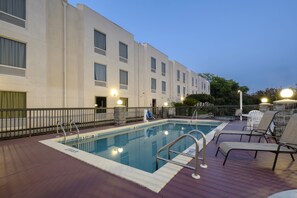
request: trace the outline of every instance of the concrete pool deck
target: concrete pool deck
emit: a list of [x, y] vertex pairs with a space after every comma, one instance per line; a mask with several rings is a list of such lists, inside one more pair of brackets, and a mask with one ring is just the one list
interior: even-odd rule
[[[273, 153], [260, 152], [255, 160], [252, 152], [234, 152], [224, 167], [222, 166], [223, 160], [222, 154], [215, 157], [217, 146], [213, 141], [207, 147], [207, 169], [200, 169], [201, 180], [195, 180], [191, 177], [192, 171], [184, 168], [158, 193], [152, 191], [137, 184], [114, 175], [94, 167], [55, 150], [40, 143], [38, 141], [56, 137], [56, 134], [47, 135], [3, 141], [0, 142], [0, 197], [84, 197], [199, 197], [265, 197], [278, 192], [297, 188], [297, 163], [292, 161], [289, 155], [281, 154], [274, 173], [271, 169], [274, 157]], [[244, 122], [235, 121], [228, 124], [227, 129], [240, 129]], [[221, 137], [220, 141], [233, 140], [237, 141], [240, 137], [234, 137], [226, 135]]]

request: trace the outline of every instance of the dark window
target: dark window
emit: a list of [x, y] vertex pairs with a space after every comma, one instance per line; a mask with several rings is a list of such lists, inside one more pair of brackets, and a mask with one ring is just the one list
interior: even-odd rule
[[166, 64], [162, 62], [161, 64], [162, 66], [162, 75], [165, 76], [166, 76]]
[[107, 104], [106, 101], [106, 97], [95, 97], [96, 107], [97, 108], [96, 111], [98, 113], [106, 113], [106, 108]]
[[20, 68], [26, 68], [26, 44], [22, 43], [12, 40], [0, 37], [0, 64], [5, 65], [12, 66]]
[[123, 58], [128, 59], [128, 46], [125, 44], [121, 42], [119, 42], [119, 56]]
[[94, 45], [95, 47], [100, 49], [104, 51], [106, 51], [106, 36], [105, 34], [100, 32], [96, 30], [94, 30]]
[[94, 76], [95, 80], [102, 81], [106, 82], [106, 65], [102, 65], [102, 64], [95, 63], [94, 66]]
[[151, 72], [157, 73], [156, 72], [156, 59], [152, 57], [151, 58]]

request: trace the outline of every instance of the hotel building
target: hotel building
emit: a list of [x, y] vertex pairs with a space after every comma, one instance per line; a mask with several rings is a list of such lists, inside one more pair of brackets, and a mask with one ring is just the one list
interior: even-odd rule
[[62, 107], [94, 107], [94, 105], [104, 107], [114, 107], [118, 99], [123, 100], [124, 104], [130, 107], [153, 106], [161, 106], [166, 102], [175, 102], [179, 101], [188, 94], [199, 93], [211, 94], [209, 82], [198, 74], [175, 60], [169, 60], [167, 55], [147, 43], [139, 43], [134, 40], [134, 35], [86, 6], [80, 4], [75, 7], [62, 0], [0, 0], [0, 108], [39, 108]]

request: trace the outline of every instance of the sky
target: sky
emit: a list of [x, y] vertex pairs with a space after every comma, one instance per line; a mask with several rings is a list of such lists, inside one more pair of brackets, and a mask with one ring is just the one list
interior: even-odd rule
[[86, 5], [133, 34], [136, 42], [148, 43], [168, 55], [170, 60], [176, 60], [197, 73], [211, 73], [224, 78], [234, 80], [242, 86], [248, 86], [251, 93], [268, 88], [274, 88], [297, 87], [297, 0], [67, 0], [74, 6], [78, 3]]

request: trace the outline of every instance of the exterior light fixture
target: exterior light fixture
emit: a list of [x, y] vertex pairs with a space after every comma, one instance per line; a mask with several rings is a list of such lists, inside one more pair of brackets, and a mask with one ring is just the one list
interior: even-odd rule
[[118, 91], [116, 89], [112, 89], [111, 91], [111, 95], [114, 97], [116, 97], [118, 95]]
[[117, 100], [117, 105], [123, 105], [123, 101], [121, 100]]
[[182, 101], [184, 101], [184, 97], [183, 96], [179, 99]]
[[164, 102], [164, 106], [167, 107], [168, 106], [168, 102]]
[[263, 103], [267, 103], [268, 101], [269, 100], [265, 97], [261, 99], [262, 104]]
[[121, 147], [117, 149], [119, 153], [122, 153], [123, 151], [123, 147], [122, 149]]
[[293, 95], [293, 90], [288, 88], [281, 90], [280, 94], [282, 98], [286, 98], [287, 99], [292, 97]]
[[167, 135], [170, 133], [168, 131], [164, 131], [164, 134]]

